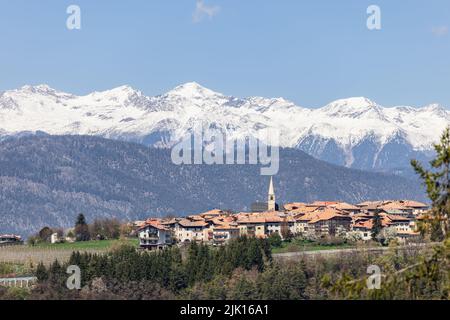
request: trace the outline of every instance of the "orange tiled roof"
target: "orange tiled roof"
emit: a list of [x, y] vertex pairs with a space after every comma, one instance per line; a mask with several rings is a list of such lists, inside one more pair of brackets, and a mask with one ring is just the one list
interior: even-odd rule
[[395, 222], [405, 222], [410, 221], [410, 219], [400, 216], [396, 215], [380, 214], [382, 225], [384, 227], [386, 227], [394, 223]]
[[299, 214], [303, 214], [316, 211], [317, 210], [321, 208], [322, 207], [314, 206], [306, 206], [298, 209], [292, 210], [289, 213], [294, 215]]
[[294, 218], [292, 216], [288, 216], [282, 213], [272, 212], [263, 212], [259, 213], [240, 213], [236, 215], [237, 219], [237, 222], [241, 224], [247, 224], [268, 223], [276, 223], [286, 221], [294, 221]]
[[348, 203], [344, 202], [340, 202], [335, 204], [330, 205], [330, 207], [331, 207], [342, 210], [359, 210], [360, 208]]
[[339, 217], [351, 219], [351, 217], [347, 215], [343, 215], [342, 212], [333, 208], [327, 208], [326, 210], [320, 211], [317, 212], [315, 217], [309, 221], [310, 225], [318, 222], [321, 221], [329, 220], [334, 218]]
[[324, 207], [338, 204], [340, 202], [336, 201], [314, 201], [314, 202], [308, 205], [309, 206], [317, 206]]
[[375, 206], [379, 205], [383, 203], [383, 201], [376, 200], [378, 201], [365, 201], [357, 204], [356, 206], [360, 207], [371, 206]]
[[183, 219], [178, 222], [182, 227], [204, 227], [208, 226], [208, 223], [203, 220], [199, 221], [194, 221], [187, 219]]
[[404, 211], [409, 209], [408, 207], [399, 202], [395, 201], [394, 202], [390, 202], [384, 203], [378, 207], [381, 209], [386, 210], [399, 210]]
[[364, 228], [370, 230], [373, 228], [373, 220], [367, 220], [363, 221], [359, 221], [353, 225], [353, 228]]
[[411, 220], [402, 216], [396, 215], [384, 214], [384, 215], [382, 214], [381, 216], [386, 218], [392, 221], [409, 221]]
[[134, 225], [139, 228], [145, 225], [146, 223], [146, 221], [136, 221], [135, 220]]
[[145, 224], [138, 229], [139, 230], [141, 230], [149, 226], [151, 226], [157, 229], [166, 231], [170, 231], [170, 229], [161, 224], [161, 220], [159, 219], [148, 219]]
[[198, 215], [202, 217], [209, 216], [219, 216], [224, 214], [225, 212], [222, 210], [218, 209], [214, 209], [200, 214]]
[[427, 204], [416, 201], [410, 200], [405, 200], [404, 203], [405, 206], [413, 208], [425, 208], [430, 207]]
[[307, 222], [311, 220], [318, 215], [316, 214], [318, 213], [310, 212], [305, 214], [304, 214], [300, 216], [298, 216], [297, 215], [296, 220], [299, 221]]
[[223, 225], [214, 227], [213, 230], [239, 230], [239, 227], [236, 225], [229, 224], [225, 224]]
[[288, 203], [283, 205], [286, 211], [290, 211], [302, 209], [302, 208], [306, 207], [306, 203], [300, 202], [295, 202], [291, 203]]
[[429, 206], [425, 204], [417, 201], [411, 200], [382, 200], [380, 201], [368, 201], [357, 204], [358, 207], [362, 207], [371, 209], [375, 209], [379, 207], [385, 209], [383, 208], [390, 209], [397, 209], [404, 210], [410, 208], [425, 208]]
[[242, 217], [238, 218], [237, 223], [242, 224], [251, 224], [264, 223], [266, 222], [265, 218], [256, 216], [240, 216]]
[[191, 220], [199, 221], [203, 221], [205, 220], [202, 216], [198, 215], [189, 215], [187, 218]]
[[178, 222], [179, 221], [175, 218], [170, 218], [172, 219], [163, 219], [161, 222], [161, 224], [166, 225], [174, 224]]

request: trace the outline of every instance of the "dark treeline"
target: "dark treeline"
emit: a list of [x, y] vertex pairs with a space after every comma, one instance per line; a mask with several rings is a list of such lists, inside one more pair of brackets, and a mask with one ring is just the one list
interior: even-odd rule
[[[152, 298], [163, 297], [174, 297], [184, 292], [198, 283], [207, 283], [219, 277], [230, 277], [236, 269], [258, 272], [263, 272], [272, 260], [270, 246], [266, 240], [243, 237], [231, 242], [229, 245], [217, 248], [211, 247], [206, 245], [193, 243], [184, 251], [177, 247], [165, 250], [151, 252], [138, 250], [134, 247], [125, 245], [109, 253], [103, 254], [95, 254], [74, 252], [67, 263], [62, 264], [56, 261], [47, 268], [42, 263], [37, 266], [36, 272], [40, 285], [34, 291], [40, 293], [45, 291], [54, 297], [66, 298], [74, 293], [66, 289], [66, 281], [68, 277], [66, 270], [68, 266], [73, 265], [79, 266], [82, 273], [82, 287], [96, 286], [100, 283], [110, 289], [104, 288], [101, 292], [109, 291], [108, 298], [112, 295], [118, 298], [130, 298], [128, 294], [150, 298], [146, 293], [151, 287]], [[134, 286], [141, 288], [137, 291]], [[135, 289], [126, 290], [131, 287]], [[159, 291], [159, 295], [154, 294]]]

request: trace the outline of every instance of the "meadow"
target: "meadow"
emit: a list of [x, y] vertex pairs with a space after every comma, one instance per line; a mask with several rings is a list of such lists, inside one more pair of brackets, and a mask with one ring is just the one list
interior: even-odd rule
[[0, 247], [0, 263], [4, 263], [21, 264], [29, 266], [37, 265], [39, 262], [43, 262], [47, 266], [57, 259], [58, 261], [63, 262], [67, 261], [72, 253], [72, 252], [76, 251], [92, 253], [102, 253], [107, 252], [123, 244], [130, 244], [137, 247], [138, 243], [138, 239], [125, 239], [123, 240], [111, 240], [91, 241], [68, 243], [49, 244], [49, 243], [38, 244], [33, 246], [29, 245]]
[[322, 243], [315, 241], [311, 241], [300, 239], [294, 239], [290, 241], [285, 241], [281, 242], [279, 246], [272, 246], [272, 252], [273, 254], [293, 252], [313, 251], [332, 250], [344, 249], [355, 248], [358, 246], [354, 243], [336, 242]]

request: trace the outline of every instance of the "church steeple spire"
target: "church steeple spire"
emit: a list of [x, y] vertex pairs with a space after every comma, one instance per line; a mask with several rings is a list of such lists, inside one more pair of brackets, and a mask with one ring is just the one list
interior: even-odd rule
[[274, 189], [273, 184], [273, 178], [271, 175], [269, 188], [268, 195], [268, 211], [274, 211], [276, 210], [275, 197]]

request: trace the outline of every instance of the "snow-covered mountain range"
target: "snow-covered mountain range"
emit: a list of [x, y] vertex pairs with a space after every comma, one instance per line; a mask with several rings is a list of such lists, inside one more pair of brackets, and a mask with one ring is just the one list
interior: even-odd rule
[[23, 87], [19, 89], [0, 93], [0, 136], [11, 136], [43, 132], [53, 135], [71, 134], [92, 135], [141, 143], [157, 147], [169, 147], [181, 139], [200, 123], [226, 131], [228, 138], [242, 138], [250, 135], [256, 136], [261, 129], [276, 128], [281, 132], [280, 146], [300, 149], [320, 159], [353, 168], [391, 171], [407, 169], [410, 158], [426, 159], [444, 128], [450, 124], [450, 111], [439, 105], [434, 104], [419, 108], [409, 106], [383, 107], [366, 98], [349, 98], [335, 101], [321, 108], [311, 109], [298, 106], [282, 98], [269, 99], [260, 97], [238, 98], [217, 93], [196, 83], [185, 83], [162, 95], [149, 97], [127, 85], [103, 92], [96, 92], [83, 96], [61, 92], [44, 85]]

